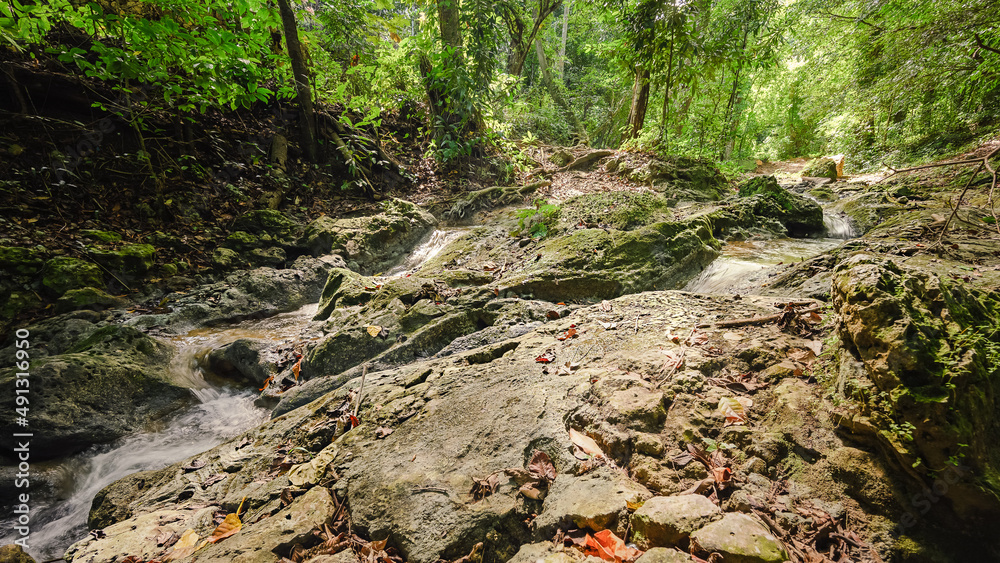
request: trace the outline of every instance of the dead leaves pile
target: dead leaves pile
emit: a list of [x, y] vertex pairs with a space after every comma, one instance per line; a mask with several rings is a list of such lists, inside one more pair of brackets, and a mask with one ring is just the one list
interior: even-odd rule
[[344, 503], [340, 504], [331, 522], [313, 530], [305, 544], [297, 543], [292, 546], [287, 557], [282, 557], [281, 563], [300, 563], [321, 555], [334, 555], [350, 549], [361, 563], [404, 563], [395, 548], [388, 546], [388, 539], [376, 541], [366, 540], [354, 532], [348, 514], [344, 509]]

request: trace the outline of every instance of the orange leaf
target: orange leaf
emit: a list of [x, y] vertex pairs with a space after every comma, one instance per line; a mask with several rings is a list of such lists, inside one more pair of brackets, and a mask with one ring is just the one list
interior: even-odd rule
[[217, 527], [211, 536], [207, 541], [211, 543], [215, 543], [236, 534], [242, 528], [242, 523], [239, 518], [235, 513], [231, 513], [226, 516], [224, 521]]
[[637, 549], [628, 547], [622, 539], [617, 537], [612, 531], [606, 529], [596, 533], [594, 539], [601, 543], [605, 547], [606, 551], [610, 552], [614, 557], [613, 561], [631, 560], [636, 558], [643, 553]]
[[292, 369], [295, 379], [295, 381], [298, 381], [299, 376], [301, 367], [302, 359], [303, 358], [300, 358], [293, 367]]
[[572, 443], [585, 455], [584, 459], [591, 456], [596, 457], [604, 457], [604, 454], [599, 445], [591, 438], [579, 432], [572, 428], [569, 428], [569, 435]]

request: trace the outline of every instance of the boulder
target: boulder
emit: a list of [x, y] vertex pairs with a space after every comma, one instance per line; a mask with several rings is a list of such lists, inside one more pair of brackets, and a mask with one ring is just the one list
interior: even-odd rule
[[20, 276], [32, 276], [37, 274], [41, 270], [45, 263], [45, 257], [42, 251], [30, 248], [0, 246], [0, 270], [9, 274]]
[[255, 386], [263, 386], [268, 379], [279, 372], [277, 364], [268, 357], [267, 351], [273, 346], [273, 342], [242, 338], [211, 351], [208, 356], [208, 363], [210, 368], [215, 374], [225, 377], [248, 382]]
[[716, 234], [728, 234], [720, 231], [757, 228], [774, 234], [796, 236], [823, 235], [826, 230], [823, 219], [823, 211], [820, 205], [809, 199], [789, 191], [779, 186], [774, 176], [757, 176], [739, 184], [738, 197], [729, 204], [728, 208], [714, 214]]
[[537, 532], [543, 537], [553, 534], [556, 529], [585, 528], [596, 531], [610, 528], [618, 537], [625, 537], [629, 523], [629, 504], [644, 501], [653, 495], [648, 490], [619, 473], [603, 467], [595, 471], [581, 476], [561, 475], [551, 486], [542, 511], [535, 521]]
[[27, 554], [19, 545], [13, 544], [8, 544], [0, 547], [0, 562], [7, 563], [36, 563], [34, 558]]
[[728, 184], [723, 174], [711, 161], [681, 156], [672, 156], [662, 160], [655, 158], [637, 169], [624, 171], [631, 180], [648, 186], [672, 200], [715, 201], [721, 199], [726, 192]]
[[670, 549], [659, 547], [648, 549], [648, 550], [636, 560], [636, 563], [690, 563], [692, 560], [689, 554], [674, 549]]
[[91, 247], [88, 252], [94, 260], [112, 272], [130, 278], [140, 276], [150, 270], [154, 264], [156, 248], [149, 244], [128, 244], [119, 249], [114, 250]]
[[[31, 428], [34, 436], [31, 440], [32, 459], [39, 460], [61, 457], [85, 449], [91, 445], [108, 442], [135, 431], [150, 420], [177, 408], [191, 396], [189, 390], [171, 381], [168, 368], [172, 347], [153, 339], [130, 327], [111, 325], [97, 330], [64, 353], [33, 361], [31, 367]], [[9, 394], [0, 403], [3, 408], [0, 420], [5, 435], [0, 440], [2, 446], [9, 449], [15, 447], [16, 417], [14, 394]], [[14, 389], [17, 370], [12, 367], [0, 374], [0, 383]]]
[[91, 287], [70, 290], [57, 300], [55, 307], [57, 313], [62, 313], [70, 311], [82, 309], [101, 310], [125, 306], [129, 302], [125, 299], [113, 296], [99, 289]]
[[433, 216], [416, 205], [399, 199], [382, 201], [380, 213], [357, 217], [337, 219], [322, 217], [310, 223], [297, 243], [315, 256], [332, 253], [343, 255], [351, 269], [369, 274], [383, 271], [403, 258], [437, 222]]
[[686, 541], [691, 533], [722, 517], [722, 511], [704, 495], [682, 495], [678, 496], [657, 496], [646, 501], [631, 517], [632, 541], [641, 549], [649, 549], [655, 547], [671, 547], [675, 546], [686, 547]]
[[[996, 417], [998, 389], [998, 352], [992, 333], [1000, 320], [1000, 278], [972, 284], [950, 274], [961, 269], [961, 263], [919, 255], [907, 260], [860, 251], [843, 259], [833, 272], [832, 303], [840, 318], [839, 335], [849, 352], [841, 361], [860, 361], [863, 367], [860, 385], [868, 389], [863, 395], [887, 397], [884, 403], [862, 401], [865, 419], [891, 421], [873, 436], [891, 455], [889, 459], [915, 482], [926, 483], [925, 479], [947, 475], [947, 496], [956, 516], [961, 519], [1000, 515], [1000, 479], [976, 477], [984, 475], [1000, 475], [1000, 460], [991, 437], [1000, 432], [1000, 423]], [[844, 419], [861, 432], [872, 425], [853, 416]], [[957, 451], [963, 452], [960, 466], [955, 465]]]
[[820, 158], [812, 161], [801, 171], [801, 176], [805, 177], [822, 178], [828, 178], [835, 181], [842, 173], [842, 160], [839, 166], [838, 162], [830, 158]]
[[88, 287], [102, 288], [104, 285], [100, 268], [95, 264], [77, 258], [61, 256], [53, 258], [46, 262], [42, 272], [42, 285], [53, 297], [58, 297], [70, 290]]
[[706, 557], [711, 553], [719, 553], [725, 563], [781, 563], [788, 560], [788, 556], [779, 540], [761, 523], [757, 519], [742, 513], [726, 513], [722, 519], [710, 524], [691, 534], [690, 539], [692, 552], [702, 554]]

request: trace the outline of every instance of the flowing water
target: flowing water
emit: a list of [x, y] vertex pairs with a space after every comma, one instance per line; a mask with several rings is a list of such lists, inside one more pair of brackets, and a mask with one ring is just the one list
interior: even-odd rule
[[839, 215], [824, 213], [824, 223], [827, 229], [828, 238], [806, 239], [794, 239], [790, 238], [726, 243], [722, 255], [705, 268], [699, 276], [689, 282], [684, 290], [697, 293], [719, 293], [751, 291], [765, 283], [769, 272], [777, 265], [797, 263], [835, 248], [856, 235], [856, 230], [849, 218]]
[[[93, 498], [103, 488], [114, 481], [137, 471], [158, 469], [212, 448], [267, 420], [270, 412], [253, 404], [258, 395], [253, 389], [238, 388], [217, 380], [204, 370], [204, 359], [210, 351], [240, 338], [257, 338], [277, 342], [300, 338], [318, 307], [313, 303], [295, 311], [260, 320], [245, 322], [235, 327], [217, 327], [198, 329], [171, 341], [179, 349], [170, 366], [171, 381], [191, 390], [193, 405], [152, 427], [109, 444], [93, 447], [66, 460], [38, 465], [32, 469], [56, 476], [56, 498], [39, 498], [38, 493], [32, 492], [29, 553], [39, 561], [58, 559], [71, 544], [85, 537], [88, 532], [86, 522]], [[13, 542], [12, 526], [4, 522], [5, 535], [0, 544]]]
[[[310, 304], [296, 311], [233, 326], [199, 328], [171, 340], [179, 349], [170, 366], [170, 375], [174, 383], [191, 389], [193, 405], [152, 427], [109, 444], [98, 446], [64, 460], [33, 465], [33, 472], [54, 476], [57, 491], [45, 499], [36, 490], [31, 492], [31, 532], [28, 552], [39, 561], [59, 559], [68, 547], [88, 534], [87, 517], [94, 497], [105, 486], [134, 472], [161, 468], [212, 448], [267, 420], [270, 412], [253, 404], [259, 393], [252, 389], [238, 388], [217, 379], [204, 368], [206, 356], [213, 350], [241, 338], [263, 339], [275, 342], [299, 340], [310, 335], [309, 324], [317, 309], [317, 304]], [[397, 266], [387, 272], [386, 277], [402, 276], [415, 270], [442, 251], [448, 244], [467, 231], [460, 230], [436, 230]], [[16, 537], [12, 521], [2, 521], [0, 545], [13, 542]]]

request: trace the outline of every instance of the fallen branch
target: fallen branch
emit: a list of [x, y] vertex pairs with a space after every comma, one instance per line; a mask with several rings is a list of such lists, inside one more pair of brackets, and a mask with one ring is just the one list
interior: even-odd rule
[[368, 369], [368, 365], [366, 363], [363, 367], [362, 374], [357, 401], [355, 405], [353, 415], [356, 420], [358, 414], [361, 402], [363, 397], [363, 393], [365, 381]]
[[563, 168], [558, 171], [563, 172], [583, 170], [593, 163], [605, 157], [612, 156], [615, 152], [608, 150], [601, 150], [588, 153], [576, 159]]
[[[705, 323], [697, 325], [697, 328], [706, 328], [710, 327], [723, 328], [728, 328], [762, 324], [766, 324], [772, 322], [778, 322], [785, 314], [784, 312], [778, 314], [759, 317], [752, 317], [737, 319], [726, 321], [720, 321], [713, 323]], [[796, 312], [796, 314], [808, 314], [820, 310], [820, 306], [816, 306]]]

